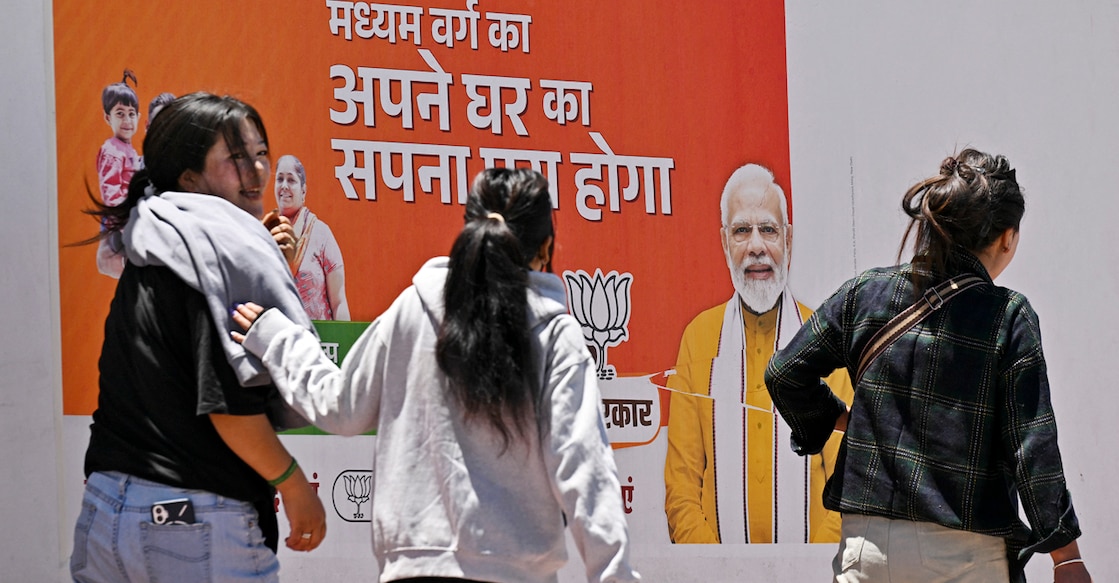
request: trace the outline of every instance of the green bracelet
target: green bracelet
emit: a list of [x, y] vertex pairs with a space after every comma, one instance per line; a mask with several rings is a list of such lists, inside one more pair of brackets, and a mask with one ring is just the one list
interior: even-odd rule
[[296, 459], [292, 457], [291, 463], [284, 473], [277, 478], [272, 480], [268, 480], [268, 483], [273, 487], [277, 487], [291, 477], [299, 467]]

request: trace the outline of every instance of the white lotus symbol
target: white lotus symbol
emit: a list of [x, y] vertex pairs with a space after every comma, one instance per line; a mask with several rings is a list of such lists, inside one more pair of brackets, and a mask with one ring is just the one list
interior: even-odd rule
[[581, 270], [575, 272], [567, 271], [562, 275], [567, 284], [568, 299], [572, 314], [582, 326], [583, 335], [588, 344], [595, 346], [597, 353], [597, 378], [604, 380], [613, 379], [616, 375], [615, 367], [607, 364], [606, 351], [608, 347], [617, 346], [628, 338], [628, 324], [630, 316], [630, 288], [633, 277], [630, 273], [619, 274], [612, 270], [605, 277], [600, 269], [596, 269], [593, 277]]

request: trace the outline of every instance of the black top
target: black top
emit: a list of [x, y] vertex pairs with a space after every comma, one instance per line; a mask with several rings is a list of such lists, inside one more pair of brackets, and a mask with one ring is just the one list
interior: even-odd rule
[[104, 341], [99, 363], [100, 373], [98, 407], [94, 413], [89, 447], [85, 459], [85, 472], [118, 471], [163, 484], [206, 491], [256, 504], [263, 528], [270, 519], [274, 525], [273, 488], [225, 444], [207, 416], [211, 413], [250, 415], [266, 413], [274, 386], [241, 387], [227, 360], [204, 297], [165, 267], [127, 265], [121, 276], [105, 324]]

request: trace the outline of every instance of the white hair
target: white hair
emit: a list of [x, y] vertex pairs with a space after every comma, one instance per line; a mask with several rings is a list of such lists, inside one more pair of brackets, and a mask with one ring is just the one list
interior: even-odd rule
[[783, 224], [788, 224], [788, 206], [784, 191], [776, 182], [773, 174], [769, 169], [757, 164], [749, 163], [735, 170], [729, 178], [723, 189], [720, 202], [721, 224], [725, 226], [727, 217], [727, 213], [731, 194], [743, 188], [758, 187], [768, 192], [774, 190], [778, 198], [781, 212], [781, 219]]

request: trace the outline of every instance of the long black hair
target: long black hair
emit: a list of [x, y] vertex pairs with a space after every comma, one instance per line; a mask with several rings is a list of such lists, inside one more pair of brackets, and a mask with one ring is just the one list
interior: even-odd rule
[[187, 170], [203, 172], [207, 153], [218, 139], [224, 139], [231, 152], [246, 153], [240, 129], [244, 121], [248, 120], [255, 125], [266, 144], [268, 140], [263, 122], [258, 112], [250, 105], [230, 96], [220, 96], [203, 92], [196, 92], [177, 98], [161, 110], [148, 129], [143, 143], [144, 167], [134, 174], [129, 184], [127, 198], [119, 206], [109, 206], [90, 194], [94, 208], [85, 212], [99, 218], [104, 228], [100, 234], [82, 243], [92, 242], [124, 228], [131, 211], [150, 186], [154, 194], [180, 190], [179, 177]]
[[1008, 229], [1018, 229], [1025, 210], [1024, 198], [1016, 179], [1016, 173], [1005, 156], [988, 154], [974, 149], [965, 149], [955, 156], [950, 156], [941, 163], [939, 174], [915, 184], [904, 195], [902, 208], [911, 219], [899, 248], [899, 261], [911, 234], [914, 234], [914, 262], [927, 265], [929, 273], [919, 277], [926, 285], [938, 283], [940, 278], [955, 271], [958, 249], [977, 253], [988, 247]]
[[465, 225], [453, 244], [444, 292], [445, 317], [439, 332], [436, 351], [438, 365], [448, 378], [451, 392], [464, 407], [466, 418], [482, 418], [500, 432], [506, 447], [514, 434], [523, 437], [529, 418], [535, 422], [536, 400], [540, 388], [533, 356], [527, 309], [528, 268], [553, 233], [552, 210], [547, 181], [539, 173], [525, 169], [492, 168], [481, 172], [474, 181], [466, 204]]

